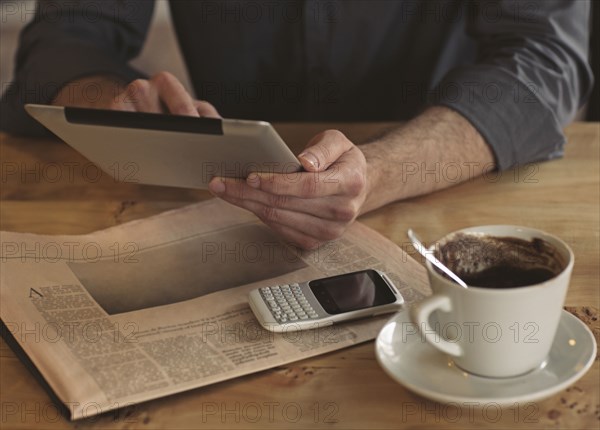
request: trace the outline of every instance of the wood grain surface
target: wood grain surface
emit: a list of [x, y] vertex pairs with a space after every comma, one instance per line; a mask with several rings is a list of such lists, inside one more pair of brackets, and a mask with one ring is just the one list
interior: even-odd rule
[[[2, 339], [0, 343], [0, 429], [127, 428], [363, 428], [600, 428], [600, 364], [597, 357], [590, 371], [573, 386], [546, 400], [501, 408], [496, 405], [442, 405], [422, 398], [387, 377], [376, 361], [372, 342], [249, 376], [134, 406], [72, 423], [59, 414], [56, 406], [38, 382]], [[478, 178], [437, 193], [396, 203], [363, 216], [360, 221], [383, 234], [419, 260], [408, 245], [405, 232], [410, 227], [418, 231], [427, 243], [451, 231], [468, 226], [488, 224], [516, 224], [542, 229], [561, 237], [573, 248], [576, 258], [571, 285], [566, 300], [566, 308], [589, 326], [599, 340], [600, 256], [600, 124], [576, 123], [565, 129], [568, 140], [564, 158]], [[158, 213], [211, 197], [207, 192], [117, 182], [60, 141], [24, 139], [0, 134], [1, 183], [0, 196], [0, 230], [54, 234], [80, 234]], [[316, 124], [276, 124], [277, 129], [297, 154], [312, 135], [326, 128], [339, 128], [358, 144], [394, 125], [378, 123]], [[455, 175], [450, 166], [440, 166], [439, 171], [430, 174]]]

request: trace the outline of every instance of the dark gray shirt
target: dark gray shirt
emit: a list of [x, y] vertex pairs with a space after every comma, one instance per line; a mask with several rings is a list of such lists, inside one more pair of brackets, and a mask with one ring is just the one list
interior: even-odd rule
[[[447, 106], [467, 117], [493, 148], [499, 168], [561, 156], [565, 139], [561, 130], [574, 116], [592, 88], [592, 76], [587, 61], [590, 2], [583, 0], [493, 0], [285, 1], [210, 1], [170, 0], [172, 18], [197, 97], [212, 102], [224, 117], [270, 120], [351, 121], [408, 119], [432, 103]], [[22, 31], [14, 81], [2, 98], [1, 128], [14, 133], [39, 134], [43, 131], [23, 110], [24, 102], [48, 103], [67, 82], [92, 74], [113, 74], [127, 81], [144, 76], [126, 64], [142, 49], [155, 3], [147, 0], [133, 1], [40, 1], [35, 19]]]

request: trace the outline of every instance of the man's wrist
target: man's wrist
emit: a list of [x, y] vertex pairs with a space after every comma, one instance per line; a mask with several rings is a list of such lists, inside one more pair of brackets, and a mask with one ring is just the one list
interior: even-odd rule
[[[378, 208], [392, 202], [432, 192], [473, 178], [495, 167], [494, 155], [484, 139], [468, 120], [458, 113], [446, 107], [436, 106], [428, 109], [419, 116], [372, 142], [360, 146], [367, 161], [367, 174], [368, 194], [361, 210], [361, 214]], [[456, 174], [451, 178], [443, 174], [450, 166], [457, 169]]]

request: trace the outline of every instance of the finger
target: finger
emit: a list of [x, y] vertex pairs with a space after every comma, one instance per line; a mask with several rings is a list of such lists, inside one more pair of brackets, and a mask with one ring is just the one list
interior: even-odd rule
[[108, 104], [107, 109], [111, 110], [115, 110], [128, 111], [133, 112], [137, 110], [133, 103], [126, 103], [126, 89], [124, 92], [115, 98]]
[[353, 146], [344, 154], [324, 172], [299, 172], [278, 174], [274, 173], [251, 173], [246, 181], [249, 186], [273, 194], [293, 196], [306, 199], [329, 197], [337, 195], [356, 196], [363, 190], [366, 182], [365, 174], [366, 170], [366, 162], [362, 153], [358, 148]]
[[142, 79], [138, 79], [133, 81], [127, 86], [123, 100], [123, 104], [127, 107], [126, 110], [132, 110], [142, 112], [162, 113], [163, 109], [156, 89], [148, 80]]
[[308, 143], [306, 148], [298, 157], [305, 169], [313, 172], [325, 170], [341, 156], [345, 152], [351, 149], [354, 145], [346, 137], [343, 133], [337, 130], [327, 130], [313, 137]]
[[265, 225], [267, 225], [281, 237], [285, 240], [287, 244], [291, 244], [306, 250], [313, 250], [319, 247], [319, 246], [325, 242], [309, 236], [291, 227], [282, 225], [275, 223], [269, 223]]
[[199, 114], [193, 102], [193, 99], [178, 79], [169, 72], [161, 72], [151, 77], [151, 82], [156, 86], [160, 100], [165, 104], [169, 112], [169, 113], [177, 115], [194, 116], [198, 118]]
[[[306, 249], [313, 249], [321, 243], [331, 240], [339, 238], [346, 229], [342, 226], [333, 222], [320, 219], [310, 215], [272, 208], [250, 200], [222, 197], [228, 202], [237, 206], [248, 210], [255, 214], [259, 219], [279, 233], [288, 240], [293, 242]], [[297, 228], [302, 225], [302, 230]]]
[[200, 116], [208, 117], [213, 118], [222, 118], [214, 106], [210, 103], [206, 101], [200, 100], [193, 100], [194, 105], [196, 109]]
[[219, 192], [215, 189], [211, 189], [209, 183], [209, 188], [214, 194], [224, 198], [228, 197], [243, 200], [251, 200], [271, 207], [309, 214], [317, 217], [340, 222], [349, 222], [355, 219], [358, 214], [359, 208], [355, 201], [346, 197], [334, 196], [326, 198], [308, 199], [303, 199], [291, 196], [268, 193], [263, 191], [249, 186], [245, 181], [228, 178], [213, 178], [213, 185], [217, 182], [224, 185], [224, 189]]

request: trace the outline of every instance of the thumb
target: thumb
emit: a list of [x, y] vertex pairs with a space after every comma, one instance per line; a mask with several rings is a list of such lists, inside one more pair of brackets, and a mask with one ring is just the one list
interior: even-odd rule
[[343, 133], [338, 130], [327, 130], [318, 134], [311, 139], [302, 153], [298, 157], [305, 170], [313, 172], [318, 172], [326, 170], [332, 164], [339, 159], [341, 155], [353, 148], [353, 144]]

